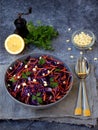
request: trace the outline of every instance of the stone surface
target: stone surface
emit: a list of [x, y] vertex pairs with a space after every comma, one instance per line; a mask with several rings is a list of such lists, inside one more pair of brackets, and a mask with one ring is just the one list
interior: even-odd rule
[[[33, 46], [26, 47], [25, 51], [22, 53], [25, 54], [33, 52], [50, 53], [55, 55], [60, 58], [62, 58], [63, 61], [68, 63], [69, 64], [75, 63], [75, 62], [78, 57], [80, 53], [80, 51], [75, 48], [72, 44], [71, 41], [67, 43], [66, 40], [71, 38], [72, 33], [76, 30], [82, 28], [84, 28], [89, 29], [93, 31], [96, 37], [96, 42], [91, 51], [89, 50], [84, 52], [84, 54], [95, 67], [95, 74], [97, 81], [97, 87], [98, 85], [98, 60], [96, 61], [92, 60], [96, 57], [98, 58], [98, 1], [96, 0], [67, 0], [27, 0], [29, 1], [21, 0], [8, 0], [10, 1], [4, 0], [0, 0], [0, 52], [0, 64], [10, 64], [12, 61], [21, 56], [21, 54], [16, 56], [12, 56], [5, 51], [4, 46], [4, 41], [6, 37], [14, 32], [15, 27], [13, 21], [17, 18], [17, 14], [20, 12], [26, 12], [28, 7], [32, 7], [32, 14], [28, 16], [25, 16], [26, 20], [29, 21], [33, 21], [35, 25], [38, 20], [41, 20], [43, 24], [53, 25], [59, 32], [60, 34], [58, 38], [53, 41], [53, 46], [56, 50], [53, 52], [41, 50], [38, 49]], [[35, 122], [29, 121], [11, 121], [7, 120], [9, 121], [1, 121], [0, 124], [0, 129], [9, 129], [13, 129], [13, 125], [15, 129], [24, 129], [28, 130], [33, 129], [37, 130], [46, 129], [61, 129], [61, 130], [65, 129], [65, 128], [70, 130], [71, 129], [75, 130], [77, 129], [84, 130], [88, 130], [88, 128], [78, 126], [70, 125], [56, 123], [38, 122], [40, 121]], [[72, 51], [68, 51], [67, 49], [68, 47], [72, 47]], [[70, 55], [74, 55], [74, 58], [70, 59]], [[71, 28], [71, 31], [68, 31], [68, 28]], [[97, 126], [94, 130], [98, 130]], [[1, 78], [0, 81], [1, 83]]]

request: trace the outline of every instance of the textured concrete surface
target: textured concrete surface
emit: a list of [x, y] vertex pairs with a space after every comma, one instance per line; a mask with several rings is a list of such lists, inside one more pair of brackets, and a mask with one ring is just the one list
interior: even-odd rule
[[53, 123], [46, 122], [34, 121], [35, 122], [29, 121], [11, 121], [7, 120], [9, 121], [0, 121], [0, 130], [98, 130], [98, 127], [93, 128], [89, 128], [82, 126], [78, 126], [65, 124], [57, 123], [53, 122]]
[[[98, 41], [98, 0], [26, 0], [0, 0], [0, 64], [7, 64], [12, 63], [10, 62], [19, 56], [13, 56], [13, 57], [6, 52], [4, 48], [4, 41], [7, 36], [13, 32], [15, 28], [14, 23], [13, 23], [16, 18], [18, 13], [21, 12], [26, 12], [28, 7], [32, 7], [33, 8], [32, 12], [33, 11], [31, 15], [27, 16], [24, 18], [28, 21], [33, 21], [35, 25], [37, 21], [37, 20], [41, 20], [44, 24], [52, 25], [58, 30], [60, 34], [59, 38], [55, 41], [53, 45], [55, 49], [55, 51], [51, 53], [57, 55], [58, 57], [62, 57], [62, 60], [66, 60], [66, 62], [70, 64], [76, 61], [77, 56], [80, 52], [80, 51], [73, 47], [71, 43], [70, 44], [65, 42], [67, 38], [68, 39], [69, 39], [73, 31], [78, 30], [76, 29], [84, 28], [92, 30], [96, 36], [96, 41]], [[12, 129], [19, 130], [23, 129], [26, 130], [51, 130], [59, 130], [57, 129], [63, 130], [67, 129], [69, 130], [73, 129], [74, 130], [79, 130], [77, 129], [84, 130], [88, 130], [90, 129], [83, 126], [68, 125], [68, 124], [53, 123], [34, 121], [36, 122], [28, 121], [16, 121], [8, 120], [6, 121], [0, 121], [0, 130], [9, 130], [7, 129], [14, 130]], [[97, 80], [97, 84], [98, 82], [98, 61], [94, 61], [93, 58], [96, 57], [98, 58], [98, 42], [96, 42], [94, 46], [92, 51], [88, 51], [84, 52], [87, 57], [90, 61], [95, 67], [95, 73]], [[30, 46], [26, 48], [26, 49], [23, 53], [35, 52], [38, 51], [43, 52], [43, 50], [37, 50], [39, 49], [32, 47], [34, 46]], [[68, 47], [72, 47], [72, 52], [68, 52], [67, 49]], [[75, 58], [71, 60], [70, 57], [71, 53]], [[71, 30], [72, 29], [68, 34], [67, 30], [70, 26]], [[98, 126], [96, 126], [93, 130], [98, 130]], [[50, 53], [48, 50], [47, 53]]]

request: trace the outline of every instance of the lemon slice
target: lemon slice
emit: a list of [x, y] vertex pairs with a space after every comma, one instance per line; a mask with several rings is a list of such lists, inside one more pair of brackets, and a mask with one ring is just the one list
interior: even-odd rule
[[8, 52], [11, 54], [18, 54], [23, 51], [23, 50], [25, 46], [25, 45], [24, 41], [22, 37], [16, 34], [12, 34], [8, 36], [5, 41], [5, 48], [7, 51]]

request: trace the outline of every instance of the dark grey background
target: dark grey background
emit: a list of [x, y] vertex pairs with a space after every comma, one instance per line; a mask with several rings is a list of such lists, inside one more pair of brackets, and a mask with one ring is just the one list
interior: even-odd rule
[[[22, 54], [25, 54], [33, 51], [34, 52], [40, 51], [41, 52], [52, 53], [65, 60], [70, 64], [75, 62], [80, 51], [73, 47], [71, 43], [66, 44], [66, 39], [70, 39], [72, 32], [78, 29], [83, 28], [89, 29], [93, 31], [96, 36], [96, 42], [94, 46], [92, 51], [88, 51], [84, 52], [87, 57], [92, 64], [94, 64], [95, 68], [95, 73], [97, 80], [97, 87], [98, 85], [98, 61], [95, 62], [93, 59], [94, 57], [98, 57], [98, 28], [98, 0], [0, 0], [0, 64], [9, 64], [14, 59], [21, 56], [21, 54], [20, 55], [16, 56], [12, 56], [5, 51], [4, 45], [4, 41], [7, 36], [13, 33], [15, 28], [14, 24], [14, 20], [17, 18], [17, 14], [20, 12], [26, 12], [28, 7], [32, 7], [32, 14], [24, 17], [27, 21], [33, 21], [35, 25], [38, 20], [39, 20], [43, 21], [41, 22], [48, 25], [53, 25], [59, 32], [60, 33], [59, 38], [55, 41], [54, 39], [54, 42], [53, 46], [56, 50], [53, 52], [41, 50], [38, 49], [33, 46], [26, 47], [25, 51]], [[52, 122], [54, 123], [35, 121], [30, 121], [22, 120], [24, 121], [3, 120], [5, 121], [0, 121], [0, 130], [9, 130], [7, 129], [14, 130], [12, 129], [19, 130], [23, 129], [26, 130], [54, 130], [66, 130], [64, 129], [72, 130], [70, 129], [76, 130], [80, 129], [81, 130], [86, 130], [90, 129], [83, 126], [79, 126], [64, 124], [58, 123]], [[72, 47], [72, 52], [68, 52], [67, 49], [68, 47]], [[69, 27], [72, 29], [70, 33], [66, 32]], [[70, 57], [71, 53], [75, 58], [71, 60]], [[93, 130], [98, 130], [98, 126], [96, 126]]]

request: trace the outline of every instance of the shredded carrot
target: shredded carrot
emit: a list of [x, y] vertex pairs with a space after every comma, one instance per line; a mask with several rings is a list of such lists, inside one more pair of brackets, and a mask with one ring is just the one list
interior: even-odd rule
[[[13, 68], [12, 70], [10, 69], [9, 68], [6, 74], [6, 82], [11, 85], [7, 87], [9, 92], [13, 97], [22, 102], [27, 104], [34, 105], [44, 105], [49, 104], [55, 102], [63, 97], [67, 93], [70, 88], [70, 87], [72, 84], [72, 75], [70, 71], [64, 64], [64, 63], [51, 56], [45, 55], [44, 55], [39, 58], [40, 57], [28, 57], [23, 60], [16, 60], [12, 68]], [[42, 58], [41, 65], [39, 62]], [[44, 58], [44, 63], [43, 61]], [[25, 66], [26, 64], [26, 68]]]

